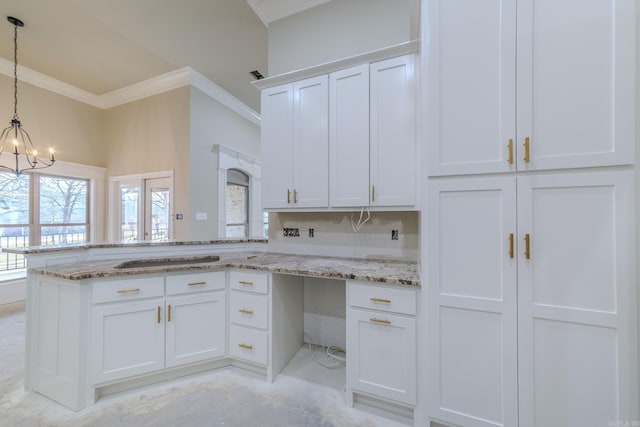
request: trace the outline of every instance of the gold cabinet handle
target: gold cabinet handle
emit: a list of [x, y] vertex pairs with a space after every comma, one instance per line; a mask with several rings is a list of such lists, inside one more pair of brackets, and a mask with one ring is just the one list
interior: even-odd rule
[[253, 311], [251, 310], [244, 309], [240, 309], [239, 312], [245, 314], [253, 314]]
[[509, 238], [509, 256], [512, 260], [514, 257], [514, 233], [510, 233]]
[[238, 283], [242, 285], [251, 286], [253, 285], [253, 282], [249, 281], [239, 281]]
[[530, 138], [528, 137], [525, 138], [524, 146], [525, 152], [524, 157], [524, 161], [525, 163], [529, 163], [530, 161]]
[[371, 188], [371, 199], [373, 203], [375, 200], [375, 185], [372, 185]]
[[199, 282], [193, 282], [186, 284], [189, 286], [199, 286], [206, 285], [206, 281], [201, 281]]
[[371, 322], [383, 324], [390, 325], [391, 323], [389, 320], [385, 319], [380, 319], [373, 317], [375, 318], [370, 318], [370, 320]]
[[297, 191], [295, 188], [293, 192], [294, 196], [294, 204], [298, 203], [297, 202]]
[[242, 343], [238, 345], [240, 347], [248, 350], [252, 350], [254, 346], [247, 344]]
[[508, 162], [509, 164], [513, 164], [514, 159], [513, 154], [513, 139], [509, 139], [508, 148]]
[[140, 289], [138, 288], [133, 288], [131, 289], [127, 289], [117, 290], [118, 295], [119, 294], [136, 293], [140, 292]]
[[291, 193], [290, 189], [287, 189], [287, 204], [290, 204], [291, 202], [290, 198], [291, 194]]
[[388, 304], [392, 302], [391, 301], [390, 299], [382, 299], [374, 297], [373, 297], [369, 299], [371, 302], [386, 303]]
[[157, 308], [157, 323], [160, 324], [161, 320], [161, 308], [159, 305]]
[[167, 321], [170, 322], [171, 322], [171, 306], [169, 303], [168, 308]]
[[530, 246], [530, 234], [525, 234], [525, 239], [524, 237], [525, 243], [525, 257], [527, 260], [531, 259]]

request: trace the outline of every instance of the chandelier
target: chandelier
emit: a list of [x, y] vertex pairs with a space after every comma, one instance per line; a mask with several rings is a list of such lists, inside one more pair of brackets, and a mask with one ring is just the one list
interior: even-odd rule
[[9, 16], [7, 19], [14, 27], [14, 114], [9, 126], [4, 129], [0, 135], [0, 160], [3, 153], [11, 151], [15, 158], [15, 167], [12, 167], [0, 164], [0, 168], [10, 170], [17, 176], [26, 170], [30, 170], [46, 168], [52, 166], [55, 162], [54, 152], [51, 148], [49, 151], [50, 155], [49, 159], [43, 159], [39, 157], [28, 133], [22, 126], [17, 111], [18, 98], [17, 93], [17, 29], [24, 26], [24, 22], [14, 17]]

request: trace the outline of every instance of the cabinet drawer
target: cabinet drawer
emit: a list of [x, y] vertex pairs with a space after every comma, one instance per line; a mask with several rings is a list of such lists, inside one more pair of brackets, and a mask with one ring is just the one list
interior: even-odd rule
[[264, 329], [268, 329], [268, 301], [267, 296], [250, 294], [232, 291], [230, 297], [230, 319], [232, 323]]
[[93, 296], [92, 303], [100, 303], [131, 300], [164, 296], [164, 277], [146, 277], [144, 278], [130, 279], [94, 282], [92, 285]]
[[372, 285], [348, 282], [348, 304], [352, 306], [398, 313], [412, 315], [416, 315], [416, 292], [412, 290], [381, 287]]
[[268, 332], [260, 331], [239, 326], [230, 325], [230, 353], [231, 357], [241, 359], [259, 364], [266, 365], [268, 361]]
[[229, 277], [231, 290], [232, 289], [254, 292], [264, 294], [268, 293], [268, 274], [246, 272], [242, 271], [231, 271]]
[[225, 271], [216, 271], [213, 272], [186, 274], [175, 275], [166, 277], [167, 291], [167, 295], [170, 295], [205, 291], [225, 289]]

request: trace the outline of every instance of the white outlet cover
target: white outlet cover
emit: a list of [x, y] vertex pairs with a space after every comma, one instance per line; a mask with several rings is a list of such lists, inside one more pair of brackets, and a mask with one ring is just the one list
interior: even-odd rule
[[196, 220], [207, 220], [207, 213], [205, 212], [196, 212], [195, 217]]

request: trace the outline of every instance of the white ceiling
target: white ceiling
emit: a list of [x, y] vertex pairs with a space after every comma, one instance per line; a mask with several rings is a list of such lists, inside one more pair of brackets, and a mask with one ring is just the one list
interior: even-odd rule
[[[267, 29], [245, 0], [2, 0], [0, 8], [2, 15], [0, 23], [0, 57], [13, 61], [13, 26], [6, 20], [6, 16], [15, 16], [25, 22], [25, 27], [18, 30], [18, 63], [24, 66], [94, 94], [100, 95], [188, 66], [200, 73], [255, 110], [259, 112], [259, 92], [249, 83], [254, 79], [248, 72], [257, 69], [267, 76]], [[303, 3], [309, 0], [293, 0]]]

